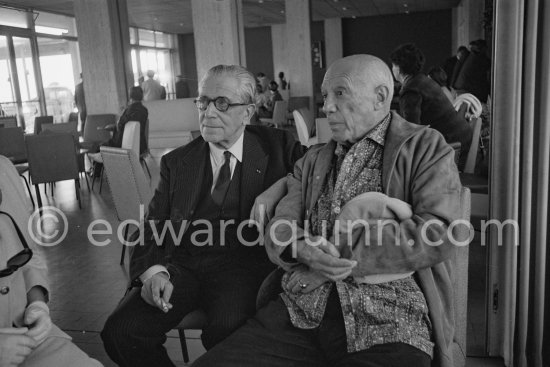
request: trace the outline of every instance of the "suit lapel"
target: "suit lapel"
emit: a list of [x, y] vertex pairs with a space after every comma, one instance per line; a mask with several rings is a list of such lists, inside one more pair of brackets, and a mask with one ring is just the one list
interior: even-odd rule
[[210, 159], [208, 143], [201, 141], [201, 144], [194, 149], [181, 159], [176, 166], [175, 181], [173, 186], [175, 190], [174, 195], [174, 203], [173, 207], [179, 209], [184, 219], [189, 219], [190, 215], [197, 205], [203, 184], [203, 180], [205, 173], [206, 159]]
[[267, 155], [258, 139], [252, 134], [245, 130], [244, 134], [243, 150], [243, 154], [240, 195], [241, 199], [240, 213], [242, 219], [248, 218], [250, 209], [255, 199], [260, 193], [264, 191], [264, 181], [269, 155]]

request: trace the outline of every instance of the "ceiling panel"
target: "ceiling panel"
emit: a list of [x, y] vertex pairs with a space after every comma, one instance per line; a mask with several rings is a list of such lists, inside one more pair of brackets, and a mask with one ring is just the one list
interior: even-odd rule
[[[357, 17], [416, 12], [434, 10], [448, 9], [457, 6], [460, 0], [312, 0], [312, 20], [343, 17]], [[190, 0], [127, 0], [130, 25], [143, 28], [175, 33], [192, 33], [192, 21]], [[281, 23], [285, 23], [285, 0], [243, 0], [243, 19], [246, 27], [255, 27]], [[14, 6], [33, 8], [39, 10], [50, 11], [74, 16], [73, 0], [2, 0], [0, 4], [10, 4]]]

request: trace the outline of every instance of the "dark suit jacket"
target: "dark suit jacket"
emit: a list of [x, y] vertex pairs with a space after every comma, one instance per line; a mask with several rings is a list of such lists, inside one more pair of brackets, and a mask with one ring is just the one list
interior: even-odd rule
[[130, 121], [138, 121], [140, 124], [140, 154], [144, 153], [148, 148], [148, 144], [145, 133], [146, 123], [148, 116], [148, 111], [141, 102], [135, 102], [131, 104], [124, 110], [117, 123], [116, 129], [108, 145], [115, 147], [121, 147], [125, 124]]
[[[210, 160], [209, 145], [201, 136], [190, 143], [171, 152], [162, 157], [159, 185], [149, 206], [144, 235], [144, 246], [134, 246], [130, 266], [130, 276], [133, 281], [151, 266], [156, 264], [169, 265], [175, 244], [169, 231], [162, 246], [156, 246], [148, 220], [158, 221], [158, 234], [166, 221], [171, 221], [177, 231], [180, 230], [176, 223], [192, 219], [199, 202], [207, 160]], [[294, 162], [304, 154], [303, 147], [286, 131], [260, 126], [247, 126], [244, 135], [240, 201], [240, 217], [244, 219], [249, 217], [255, 198], [280, 178], [293, 171]]]
[[441, 132], [447, 142], [461, 142], [464, 147], [469, 147], [469, 142], [471, 139], [471, 130], [466, 120], [457, 113], [449, 99], [446, 97], [438, 84], [424, 74], [418, 74], [405, 81], [400, 92], [399, 100], [400, 108], [400, 115], [406, 120], [417, 124], [428, 125], [432, 128]]
[[458, 75], [454, 84], [455, 89], [468, 92], [476, 96], [482, 103], [486, 103], [490, 90], [490, 82], [488, 78], [489, 72], [491, 69], [491, 60], [482, 53], [472, 52], [465, 61]]

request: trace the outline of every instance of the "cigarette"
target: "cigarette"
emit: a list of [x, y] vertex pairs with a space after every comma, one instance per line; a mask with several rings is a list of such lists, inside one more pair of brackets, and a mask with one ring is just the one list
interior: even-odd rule
[[161, 298], [161, 304], [164, 312], [167, 312], [168, 310], [168, 306], [165, 301]]

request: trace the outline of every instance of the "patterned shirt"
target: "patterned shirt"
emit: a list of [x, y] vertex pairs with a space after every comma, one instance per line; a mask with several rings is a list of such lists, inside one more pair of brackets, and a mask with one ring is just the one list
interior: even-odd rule
[[[334, 284], [338, 293], [346, 330], [348, 352], [355, 352], [367, 349], [377, 344], [401, 342], [411, 345], [433, 357], [433, 343], [431, 339], [431, 324], [429, 320], [427, 304], [423, 294], [412, 276], [390, 282], [377, 284], [358, 284], [352, 277], [336, 282], [328, 282], [307, 294], [293, 293], [286, 286], [291, 275], [288, 271], [282, 278], [282, 286], [284, 291], [281, 295], [288, 309], [291, 321], [296, 328], [309, 329], [318, 327], [323, 318], [328, 298]], [[373, 191], [382, 192], [382, 166], [385, 138], [391, 117], [389, 114], [385, 119], [376, 126], [360, 141], [350, 147], [339, 144], [336, 149], [331, 169], [324, 182], [319, 199], [315, 205], [311, 217], [311, 234], [331, 238], [335, 221], [342, 207], [351, 199], [360, 194]]]

